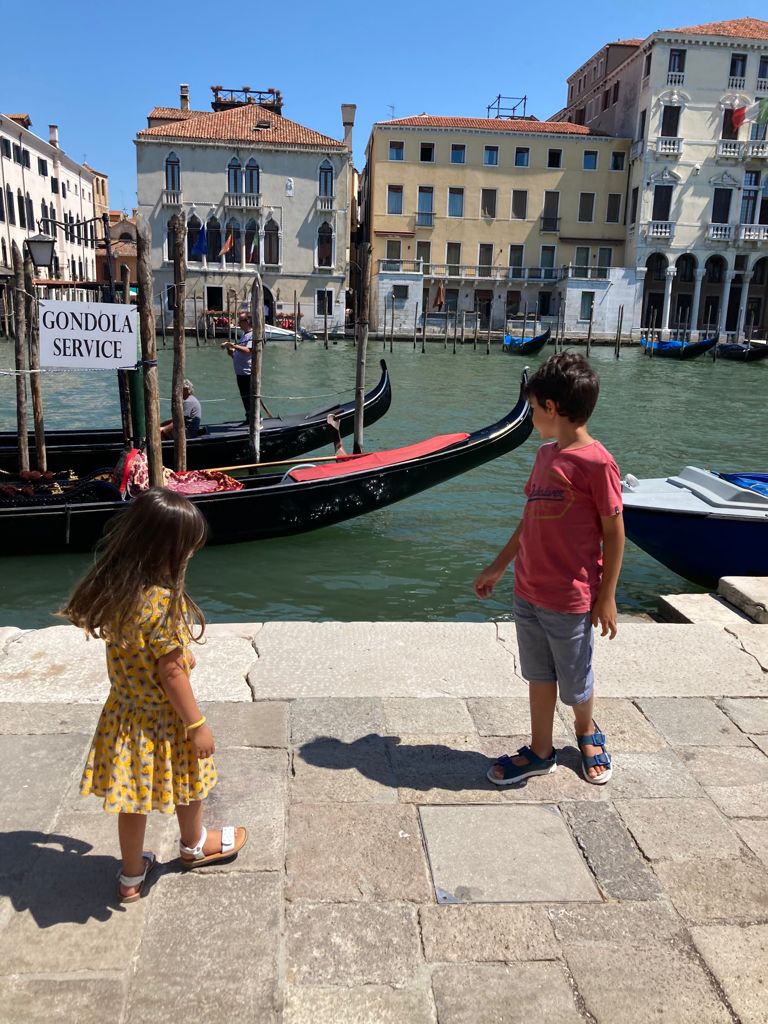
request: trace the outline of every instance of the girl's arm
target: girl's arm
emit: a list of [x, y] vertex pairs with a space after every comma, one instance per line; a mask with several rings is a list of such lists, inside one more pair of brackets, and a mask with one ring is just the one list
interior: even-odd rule
[[[204, 717], [194, 696], [184, 662], [184, 650], [180, 647], [158, 659], [157, 664], [160, 682], [172, 705], [184, 724], [188, 726]], [[208, 757], [214, 752], [215, 746], [213, 735], [206, 723], [190, 731], [188, 737], [196, 752], [198, 758]]]
[[484, 599], [490, 596], [494, 587], [518, 553], [523, 525], [522, 519], [504, 547], [499, 553], [492, 563], [481, 572], [475, 581], [474, 588], [478, 597]]
[[601, 585], [592, 612], [592, 622], [594, 626], [600, 626], [602, 637], [610, 633], [611, 640], [617, 635], [617, 612], [615, 594], [622, 563], [625, 540], [623, 518], [620, 514], [601, 517], [603, 537], [603, 573]]

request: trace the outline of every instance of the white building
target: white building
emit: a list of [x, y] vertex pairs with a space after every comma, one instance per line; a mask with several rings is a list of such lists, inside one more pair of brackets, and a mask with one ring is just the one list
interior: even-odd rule
[[688, 326], [737, 334], [746, 331], [765, 338], [768, 319], [768, 144], [765, 124], [734, 124], [734, 112], [768, 96], [768, 21], [745, 18], [656, 32], [644, 40], [624, 40], [604, 46], [568, 78], [568, 105], [553, 118], [632, 139], [627, 217], [627, 269], [636, 276], [638, 321], [672, 331]]
[[248, 299], [254, 271], [258, 269], [264, 278], [267, 321], [293, 312], [294, 292], [302, 306], [302, 325], [311, 330], [321, 328], [327, 311], [329, 327], [344, 328], [350, 216], [354, 105], [342, 105], [344, 141], [335, 140], [281, 116], [282, 98], [278, 92], [229, 91], [214, 87], [213, 111], [190, 110], [188, 88], [182, 85], [179, 108], [155, 108], [148, 117], [149, 125], [136, 136], [139, 211], [150, 223], [152, 234], [152, 262], [156, 294], [164, 296], [169, 310], [173, 277], [172, 250], [168, 226], [175, 212], [187, 213], [187, 316], [196, 296], [198, 310], [225, 310]]

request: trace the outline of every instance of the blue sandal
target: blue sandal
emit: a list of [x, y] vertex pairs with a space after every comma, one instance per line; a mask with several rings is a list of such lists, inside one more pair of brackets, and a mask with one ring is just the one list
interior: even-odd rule
[[[527, 746], [522, 746], [515, 755], [502, 755], [487, 773], [488, 780], [498, 786], [504, 786], [522, 782], [530, 777], [549, 774], [555, 770], [557, 766], [555, 749], [553, 748], [551, 756], [545, 759], [540, 758]], [[528, 764], [520, 765], [515, 765], [512, 758], [519, 755], [527, 759]], [[500, 779], [494, 776], [493, 769], [500, 766], [503, 770], [503, 775]]]
[[[577, 736], [577, 742], [580, 749], [586, 744], [602, 747], [602, 752], [596, 755], [589, 755], [581, 754], [581, 768], [583, 776], [588, 783], [595, 785], [604, 785], [609, 781], [612, 775], [612, 758], [606, 747], [606, 737], [593, 720], [595, 731], [591, 734]], [[598, 766], [604, 766], [606, 770], [594, 778], [588, 774], [588, 768]]]

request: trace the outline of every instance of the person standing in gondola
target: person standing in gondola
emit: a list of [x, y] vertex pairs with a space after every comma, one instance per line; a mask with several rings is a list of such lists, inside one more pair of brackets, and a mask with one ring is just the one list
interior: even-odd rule
[[250, 409], [250, 386], [253, 334], [250, 314], [242, 313], [239, 319], [239, 325], [243, 333], [238, 343], [227, 341], [222, 346], [228, 353], [232, 359], [239, 392], [242, 400], [246, 416], [248, 417]]

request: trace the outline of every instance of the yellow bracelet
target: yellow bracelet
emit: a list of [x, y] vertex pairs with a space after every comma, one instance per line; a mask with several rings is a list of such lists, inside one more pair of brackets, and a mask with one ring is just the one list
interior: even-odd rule
[[193, 723], [188, 725], [185, 728], [188, 735], [189, 730], [195, 729], [203, 725], [206, 721], [206, 717], [202, 716], [199, 720]]

